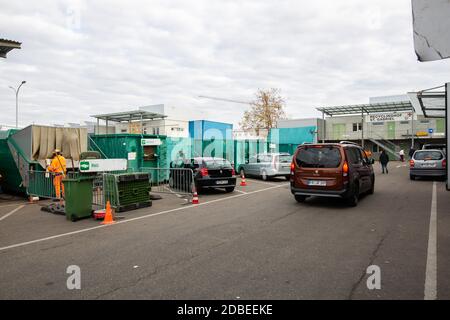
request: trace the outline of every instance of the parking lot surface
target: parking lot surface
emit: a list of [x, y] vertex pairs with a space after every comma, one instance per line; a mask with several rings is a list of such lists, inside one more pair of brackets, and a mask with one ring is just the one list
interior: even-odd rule
[[[248, 187], [237, 187], [234, 193], [210, 191], [200, 196], [200, 205], [192, 205], [174, 195], [164, 194], [162, 200], [154, 201], [152, 207], [118, 214], [120, 218], [115, 225], [101, 226], [99, 222], [89, 219], [72, 223], [61, 216], [39, 211], [44, 202], [30, 204], [16, 199], [0, 201], [0, 299], [275, 299], [424, 299], [427, 292], [435, 292], [439, 299], [450, 299], [450, 200], [443, 181], [426, 180], [410, 181], [407, 166], [393, 163], [389, 175], [381, 175], [377, 166], [375, 194], [362, 197], [357, 207], [351, 208], [339, 199], [312, 198], [301, 204], [296, 202], [289, 189], [289, 183], [283, 179], [266, 182], [247, 178]], [[366, 283], [368, 276], [366, 270], [369, 265], [378, 265], [381, 271], [381, 290], [368, 290]], [[81, 290], [67, 290], [68, 265], [78, 265], [81, 270]], [[429, 226], [434, 209], [436, 217], [435, 230]]]

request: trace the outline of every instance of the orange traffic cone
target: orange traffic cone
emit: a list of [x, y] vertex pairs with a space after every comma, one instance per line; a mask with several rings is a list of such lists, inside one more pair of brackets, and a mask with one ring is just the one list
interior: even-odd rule
[[108, 200], [106, 206], [106, 211], [105, 216], [103, 222], [100, 223], [103, 225], [109, 224], [113, 224], [116, 222], [113, 219], [112, 211], [111, 208], [110, 203]]
[[192, 204], [199, 204], [199, 200], [197, 192], [198, 191], [194, 191], [193, 197], [192, 200]]
[[241, 186], [247, 186], [246, 180], [245, 178], [245, 174], [242, 174], [240, 185]]

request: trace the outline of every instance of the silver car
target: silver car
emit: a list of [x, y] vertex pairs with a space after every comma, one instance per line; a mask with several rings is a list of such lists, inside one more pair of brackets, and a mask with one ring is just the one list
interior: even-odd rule
[[414, 180], [418, 177], [422, 176], [426, 176], [445, 177], [446, 173], [446, 160], [445, 153], [441, 150], [436, 149], [434, 150], [419, 150], [414, 153], [410, 162], [410, 179]]
[[263, 180], [267, 180], [270, 178], [282, 176], [289, 180], [290, 174], [290, 167], [292, 160], [292, 156], [288, 153], [263, 153], [250, 157], [248, 161], [244, 164], [239, 167], [239, 171], [240, 175], [261, 177]]

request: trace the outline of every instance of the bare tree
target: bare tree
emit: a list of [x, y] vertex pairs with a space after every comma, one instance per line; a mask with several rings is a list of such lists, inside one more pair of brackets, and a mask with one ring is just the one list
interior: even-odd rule
[[285, 118], [284, 105], [284, 100], [280, 94], [280, 89], [273, 88], [269, 89], [259, 89], [256, 94], [256, 99], [251, 104], [250, 110], [245, 111], [241, 122], [240, 123], [241, 128], [245, 130], [254, 129], [258, 134], [260, 129], [269, 129], [275, 127], [278, 120]]

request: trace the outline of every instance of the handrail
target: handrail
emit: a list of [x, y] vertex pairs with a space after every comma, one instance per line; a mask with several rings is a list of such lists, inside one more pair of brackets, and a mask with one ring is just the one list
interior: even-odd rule
[[106, 155], [96, 143], [92, 138], [88, 135], [89, 142], [94, 144], [94, 145], [102, 155], [105, 158], [103, 159], [108, 159], [108, 157]]
[[377, 138], [371, 138], [374, 140], [382, 140], [380, 141], [385, 142], [393, 147], [394, 150], [397, 150], [399, 147], [394, 143], [385, 138], [378, 134], [377, 133], [371, 132], [372, 136], [374, 136]]

